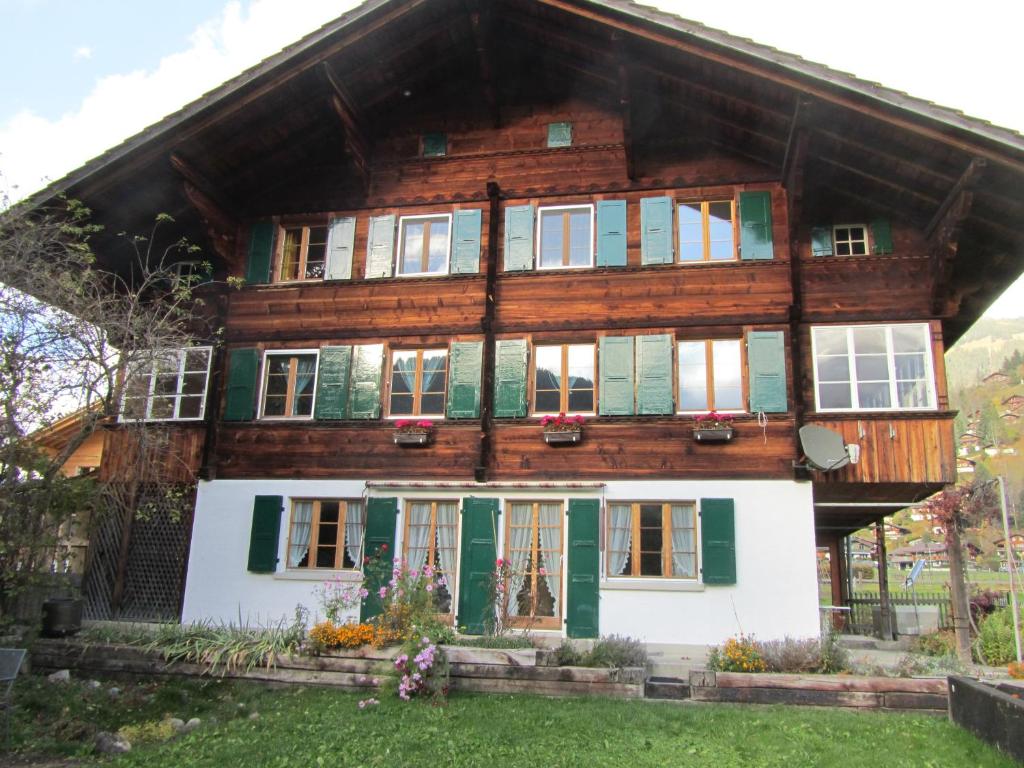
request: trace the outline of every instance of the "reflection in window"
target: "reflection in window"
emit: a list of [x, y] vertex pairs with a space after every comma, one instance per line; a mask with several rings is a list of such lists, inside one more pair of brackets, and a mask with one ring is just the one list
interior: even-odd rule
[[327, 235], [328, 228], [324, 226], [303, 226], [299, 227], [285, 228], [281, 248], [279, 280], [290, 281], [305, 279], [323, 279], [325, 271]]
[[608, 508], [608, 553], [608, 576], [688, 578], [697, 578], [696, 523], [695, 504], [688, 503], [636, 502], [632, 503], [609, 503]]
[[595, 348], [593, 344], [565, 344], [535, 347], [535, 385], [534, 412], [538, 414], [579, 413], [593, 413], [595, 400]]
[[392, 352], [389, 411], [390, 416], [444, 416], [447, 373], [447, 350], [442, 349], [426, 350], [397, 350]]
[[734, 209], [732, 200], [682, 203], [678, 206], [680, 261], [685, 262], [734, 260], [735, 256]]
[[150, 359], [132, 366], [133, 370], [127, 377], [123, 407], [122, 419], [157, 420], [194, 420], [204, 418], [206, 393], [212, 350], [209, 346], [153, 352]]
[[678, 344], [679, 388], [679, 411], [684, 412], [707, 411], [744, 411], [744, 402], [742, 360], [742, 347], [739, 339], [715, 339], [696, 341], [683, 341]]
[[429, 217], [403, 217], [400, 224], [401, 236], [397, 271], [398, 275], [414, 275], [443, 273], [447, 271], [451, 217], [446, 215]]
[[540, 208], [539, 268], [587, 267], [592, 265], [592, 207], [587, 206], [570, 208]]
[[813, 329], [817, 406], [819, 410], [892, 410], [933, 408], [935, 401], [932, 380], [928, 327], [925, 323], [885, 326], [823, 327]]
[[265, 357], [263, 389], [263, 405], [262, 416], [283, 418], [308, 417], [312, 415], [317, 357], [316, 353], [297, 354], [288, 352], [268, 352]]

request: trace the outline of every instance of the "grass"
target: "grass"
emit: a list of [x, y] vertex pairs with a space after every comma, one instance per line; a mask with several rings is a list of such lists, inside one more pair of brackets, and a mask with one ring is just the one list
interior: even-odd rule
[[[360, 695], [327, 689], [266, 689], [256, 685], [212, 681], [177, 681], [127, 688], [123, 696], [112, 701], [106, 691], [89, 692], [81, 706], [75, 702], [83, 694], [76, 683], [60, 689], [50, 704], [39, 700], [56, 686], [33, 681], [19, 683], [19, 712], [13, 732], [22, 748], [27, 734], [36, 753], [75, 754], [64, 745], [70, 735], [63, 725], [88, 713], [107, 729], [159, 719], [166, 713], [203, 718], [203, 725], [192, 734], [164, 743], [144, 744], [109, 764], [117, 767], [176, 768], [234, 765], [275, 768], [345, 765], [349, 768], [384, 766], [460, 767], [523, 764], [555, 766], [678, 766], [728, 768], [736, 766], [845, 766], [946, 766], [1009, 767], [1015, 764], [945, 720], [935, 717], [803, 708], [720, 705], [686, 705], [593, 699], [556, 700], [524, 696], [454, 695], [446, 708], [389, 699], [361, 712], [356, 705]], [[246, 719], [253, 710], [261, 712], [258, 720]]]

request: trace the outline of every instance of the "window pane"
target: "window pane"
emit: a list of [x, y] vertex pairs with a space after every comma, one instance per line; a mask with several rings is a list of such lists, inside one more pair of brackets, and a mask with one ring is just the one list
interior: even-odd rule
[[819, 383], [819, 408], [852, 408], [852, 403], [850, 386], [844, 383]]
[[561, 396], [561, 346], [548, 346], [546, 347], [536, 347], [535, 352], [536, 361], [535, 392], [535, 410], [544, 413], [556, 413], [560, 412]]
[[815, 328], [814, 332], [815, 350], [817, 355], [844, 355], [848, 353], [846, 328]]
[[662, 563], [663, 530], [662, 525], [662, 504], [642, 504], [639, 508], [640, 522], [640, 576], [659, 576], [663, 574]]
[[569, 402], [568, 407], [570, 411], [577, 411], [588, 412], [593, 411], [594, 369], [594, 347], [590, 345], [570, 345], [568, 349], [568, 359], [569, 369], [568, 376]]
[[884, 355], [858, 355], [855, 359], [856, 372], [858, 381], [887, 381], [889, 377], [888, 364], [888, 358]]
[[164, 374], [160, 374], [155, 377], [153, 393], [157, 395], [171, 395], [176, 394], [179, 380], [177, 374], [168, 375]]
[[404, 222], [403, 252], [400, 267], [400, 274], [414, 274], [422, 271], [423, 251], [425, 223], [421, 221]]
[[924, 379], [926, 374], [925, 359], [923, 354], [902, 354], [895, 356], [895, 370], [897, 380], [918, 379]]
[[173, 417], [176, 398], [172, 397], [153, 397], [150, 412], [150, 418], [157, 419], [168, 419]]
[[564, 234], [563, 212], [541, 212], [540, 263], [540, 267], [557, 267], [563, 265]]
[[205, 389], [206, 377], [205, 371], [202, 373], [191, 373], [183, 375], [182, 387], [181, 392], [186, 395], [202, 395]]
[[925, 326], [915, 325], [908, 326], [892, 326], [893, 351], [896, 353], [915, 352], [925, 352], [927, 348], [926, 336], [924, 332]]
[[891, 404], [889, 383], [885, 382], [875, 383], [868, 383], [858, 384], [857, 388], [859, 404], [860, 408], [888, 408]]
[[414, 391], [417, 355], [415, 351], [395, 351], [392, 357], [392, 394], [410, 394]]
[[186, 419], [187, 418], [199, 418], [201, 414], [202, 404], [202, 397], [182, 397], [179, 402], [179, 407], [178, 418]]
[[687, 203], [678, 205], [680, 252], [680, 261], [703, 261], [703, 235], [701, 203]]
[[739, 340], [714, 340], [712, 344], [714, 387], [714, 405], [716, 410], [742, 410], [743, 406], [742, 389], [742, 376]]
[[422, 357], [423, 361], [422, 388], [423, 393], [445, 393], [447, 350], [424, 350]]
[[302, 228], [296, 228], [286, 229], [282, 249], [282, 258], [280, 276], [280, 280], [297, 280], [298, 276]]
[[710, 256], [711, 260], [730, 260], [734, 258], [734, 248], [732, 214], [732, 204], [728, 201], [716, 201], [707, 204], [709, 213], [708, 219]]
[[850, 377], [849, 360], [847, 356], [822, 357], [818, 357], [818, 377], [819, 381], [832, 381], [836, 382], [849, 381]]
[[885, 328], [881, 327], [857, 327], [853, 328], [854, 350], [855, 354], [887, 354], [886, 334]]
[[412, 415], [414, 412], [413, 408], [414, 404], [413, 394], [401, 395], [393, 393], [390, 400], [390, 407], [389, 412], [393, 415]]
[[679, 407], [681, 411], [703, 411], [708, 409], [708, 399], [706, 369], [705, 342], [679, 342], [679, 374], [680, 388]]
[[185, 371], [200, 371], [206, 373], [208, 366], [210, 351], [203, 349], [198, 350], [194, 349], [186, 350], [185, 357]]
[[447, 259], [449, 225], [447, 219], [436, 219], [430, 221], [430, 229], [429, 252], [427, 271], [433, 273], [443, 272]]
[[897, 388], [899, 400], [899, 406], [907, 408], [922, 408], [931, 406], [930, 398], [926, 382], [922, 381], [906, 381], [897, 383]]
[[317, 357], [313, 355], [300, 355], [295, 358], [296, 372], [292, 415], [297, 416], [307, 416], [312, 414], [312, 410], [315, 382], [316, 363]]
[[591, 214], [589, 209], [572, 211], [568, 214], [570, 219], [570, 232], [569, 265], [574, 266], [589, 266], [591, 258], [590, 254], [592, 238], [591, 229]]
[[324, 276], [327, 235], [327, 227], [309, 227], [309, 238], [306, 261], [305, 277], [309, 279], [318, 279]]

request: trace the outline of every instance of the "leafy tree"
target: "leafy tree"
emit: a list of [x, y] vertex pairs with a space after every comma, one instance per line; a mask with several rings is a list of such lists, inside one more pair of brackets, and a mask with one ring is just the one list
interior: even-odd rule
[[1004, 439], [1004, 427], [997, 410], [994, 404], [990, 401], [986, 401], [981, 410], [981, 436], [986, 443], [990, 443], [994, 445], [1000, 445]]

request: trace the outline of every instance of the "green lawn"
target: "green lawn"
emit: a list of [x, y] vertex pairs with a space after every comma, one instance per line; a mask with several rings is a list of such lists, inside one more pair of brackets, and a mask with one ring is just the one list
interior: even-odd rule
[[[236, 766], [257, 767], [359, 766], [439, 767], [528, 765], [639, 768], [646, 766], [759, 766], [845, 766], [1014, 766], [1012, 762], [942, 718], [806, 708], [684, 704], [579, 699], [559, 700], [530, 697], [455, 695], [445, 708], [384, 698], [382, 705], [359, 711], [359, 695], [324, 689], [269, 690], [248, 684], [180, 682], [128, 689], [112, 703], [105, 689], [82, 696], [77, 683], [60, 691], [65, 700], [45, 703], [46, 684], [30, 692], [31, 706], [15, 718], [15, 746], [38, 753], [68, 753], [86, 706], [108, 728], [167, 715], [203, 717], [204, 723], [195, 733], [164, 743], [144, 744], [109, 764], [117, 767], [186, 768], [193, 766]], [[259, 711], [259, 719], [249, 720], [251, 711]]]

